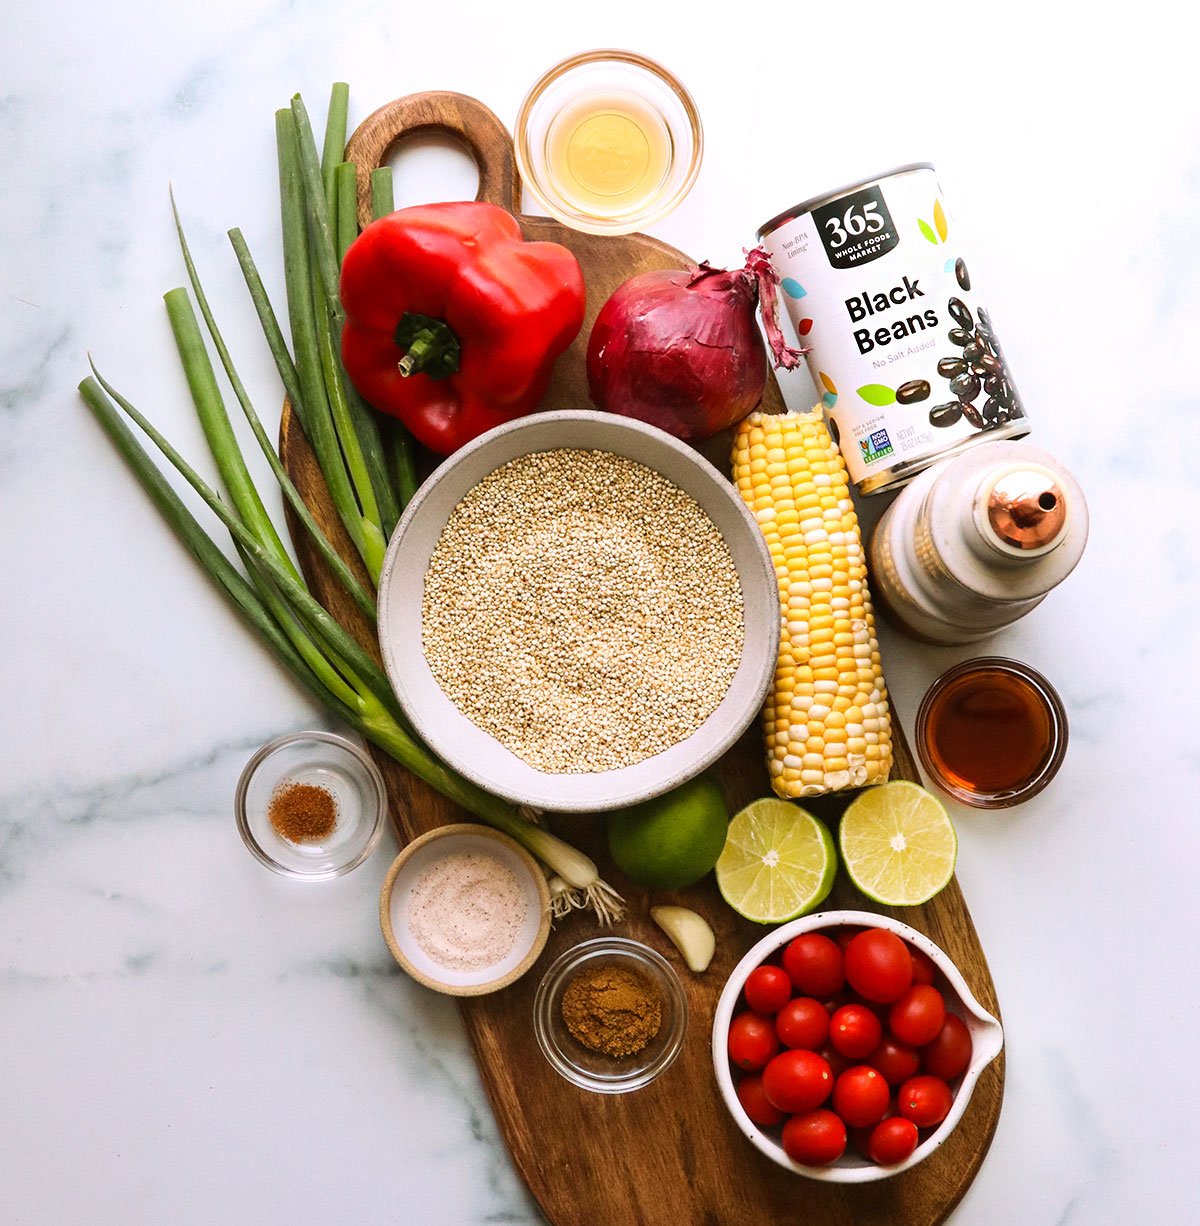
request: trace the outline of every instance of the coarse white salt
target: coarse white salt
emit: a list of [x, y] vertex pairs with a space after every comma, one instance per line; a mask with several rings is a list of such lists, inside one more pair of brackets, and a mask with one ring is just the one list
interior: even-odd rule
[[511, 869], [493, 856], [474, 853], [455, 853], [434, 861], [417, 877], [408, 904], [408, 926], [419, 947], [444, 970], [473, 971], [497, 964], [512, 952], [528, 916], [529, 898]]

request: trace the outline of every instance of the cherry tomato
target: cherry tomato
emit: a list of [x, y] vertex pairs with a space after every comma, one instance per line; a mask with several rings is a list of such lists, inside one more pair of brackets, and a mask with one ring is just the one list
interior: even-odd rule
[[788, 1001], [777, 1015], [775, 1023], [778, 1036], [786, 1047], [818, 1050], [829, 1036], [830, 1018], [824, 1006], [818, 1001], [810, 997], [798, 997]]
[[737, 1085], [737, 1096], [748, 1117], [755, 1123], [761, 1126], [772, 1126], [778, 1124], [783, 1118], [783, 1113], [771, 1105], [763, 1092], [761, 1074], [754, 1073], [741, 1078]]
[[805, 995], [821, 998], [831, 996], [841, 989], [845, 980], [842, 952], [830, 938], [817, 933], [805, 933], [793, 939], [783, 953], [783, 966], [796, 989]]
[[919, 1127], [932, 1127], [942, 1123], [949, 1111], [954, 1098], [947, 1083], [939, 1078], [928, 1075], [919, 1075], [910, 1079], [901, 1086], [897, 1102], [899, 1114]]
[[833, 931], [833, 938], [835, 942], [844, 953], [846, 948], [852, 939], [863, 930], [860, 928], [849, 926], [842, 926]]
[[752, 1012], [743, 1012], [731, 1022], [728, 1037], [728, 1050], [731, 1061], [741, 1069], [753, 1071], [760, 1070], [778, 1053], [780, 1045], [772, 1019]]
[[886, 1081], [876, 1069], [865, 1065], [858, 1065], [841, 1074], [836, 1080], [832, 1095], [832, 1107], [849, 1127], [864, 1127], [878, 1123], [883, 1117], [890, 1103], [890, 1090]]
[[785, 1151], [793, 1161], [807, 1165], [829, 1165], [841, 1157], [846, 1147], [847, 1135], [844, 1123], [834, 1112], [822, 1109], [792, 1116], [784, 1125], [782, 1135], [782, 1144]]
[[941, 1031], [946, 1017], [945, 1003], [940, 991], [929, 985], [920, 984], [913, 986], [891, 1006], [889, 1013], [889, 1027], [896, 1038], [915, 1047], [920, 1047], [936, 1038]]
[[947, 1082], [952, 1081], [963, 1073], [969, 1065], [972, 1053], [972, 1040], [967, 1026], [957, 1015], [947, 1013], [940, 1033], [922, 1049], [920, 1058], [923, 1071]]
[[912, 960], [908, 947], [902, 939], [893, 932], [883, 929], [870, 929], [856, 935], [847, 947], [844, 958], [846, 977], [852, 988], [869, 1001], [887, 1003], [897, 1000], [909, 989], [912, 979]]
[[867, 1142], [866, 1155], [870, 1160], [880, 1165], [893, 1165], [904, 1161], [914, 1152], [919, 1139], [917, 1126], [910, 1120], [900, 1117], [892, 1117], [879, 1122], [871, 1132]]
[[869, 1139], [874, 1127], [848, 1129], [848, 1136], [850, 1144], [864, 1159], [871, 1161], [868, 1149]]
[[819, 1049], [818, 1054], [829, 1063], [832, 1075], [835, 1079], [852, 1066], [853, 1061], [835, 1049], [832, 1045], [828, 1043]]
[[763, 1014], [775, 1014], [785, 1005], [791, 996], [791, 981], [787, 973], [780, 967], [772, 965], [763, 965], [754, 969], [747, 978], [744, 988], [745, 998], [751, 1010]]
[[921, 1066], [921, 1057], [915, 1049], [889, 1035], [883, 1038], [880, 1044], [867, 1058], [867, 1063], [876, 1068], [891, 1086], [897, 1086], [917, 1074]]
[[762, 1075], [762, 1088], [769, 1102], [779, 1110], [790, 1113], [808, 1112], [821, 1105], [829, 1095], [833, 1086], [833, 1079], [829, 1064], [816, 1053], [801, 1049], [785, 1050], [766, 1065]]
[[841, 1054], [856, 1060], [863, 1059], [876, 1049], [882, 1038], [882, 1025], [877, 1015], [867, 1005], [854, 1003], [842, 1006], [834, 1012], [829, 1024], [829, 1041]]
[[910, 952], [913, 962], [913, 975], [912, 980], [913, 984], [926, 984], [931, 985], [935, 983], [938, 972], [936, 965], [929, 956], [917, 949], [910, 947]]

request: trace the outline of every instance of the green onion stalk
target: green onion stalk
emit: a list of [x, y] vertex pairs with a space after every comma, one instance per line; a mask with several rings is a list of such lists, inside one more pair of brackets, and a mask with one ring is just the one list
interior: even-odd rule
[[[287, 550], [250, 476], [234, 432], [188, 291], [178, 287], [165, 296], [168, 315], [193, 402], [227, 499], [211, 487], [144, 415], [96, 370], [78, 385], [83, 400], [177, 537], [304, 691], [422, 780], [487, 824], [514, 838], [542, 862], [552, 885], [552, 911], [557, 917], [588, 906], [605, 926], [625, 914], [621, 897], [599, 877], [595, 862], [511, 805], [458, 775], [423, 744], [405, 717], [379, 664], [314, 598]], [[283, 386], [314, 447], [335, 507], [372, 579], [377, 579], [385, 534], [416, 486], [411, 440], [404, 431], [389, 437], [401, 497], [394, 494], [377, 423], [362, 428], [359, 417], [370, 410], [354, 397], [331, 341], [341, 331], [334, 270], [357, 231], [355, 169], [342, 160], [347, 114], [345, 86], [335, 86], [320, 165], [302, 101], [278, 113], [285, 264], [294, 359], [243, 237], [234, 229], [230, 237]], [[374, 598], [326, 537], [288, 476], [246, 392], [211, 310], [175, 209], [178, 236], [193, 295], [230, 386], [284, 496], [329, 568], [370, 623], [377, 618]], [[247, 570], [244, 576], [193, 516], [125, 421], [134, 423], [222, 522]], [[372, 176], [373, 211], [390, 212], [391, 186]]]

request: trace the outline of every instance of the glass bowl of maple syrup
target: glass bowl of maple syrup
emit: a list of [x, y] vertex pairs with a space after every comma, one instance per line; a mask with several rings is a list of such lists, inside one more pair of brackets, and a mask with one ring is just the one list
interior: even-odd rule
[[519, 175], [531, 194], [552, 217], [577, 230], [597, 234], [630, 234], [665, 215], [685, 197], [698, 175], [703, 145], [702, 127], [693, 99], [681, 82], [656, 62], [631, 52], [607, 49], [578, 54], [552, 67], [536, 82], [522, 103], [515, 127], [515, 151]]
[[938, 678], [925, 695], [918, 711], [915, 725], [917, 751], [925, 771], [940, 788], [965, 805], [983, 809], [1007, 808], [1023, 802], [1047, 787], [1061, 764], [1067, 747], [1068, 727], [1066, 712], [1059, 695], [1043, 675], [1021, 662], [1001, 657], [981, 657], [961, 663]]

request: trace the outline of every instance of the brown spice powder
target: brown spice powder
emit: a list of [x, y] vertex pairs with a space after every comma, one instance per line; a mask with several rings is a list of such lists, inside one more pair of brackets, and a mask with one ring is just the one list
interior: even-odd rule
[[632, 1055], [643, 1049], [658, 1034], [662, 1019], [662, 1001], [656, 986], [642, 973], [622, 966], [607, 965], [584, 968], [567, 986], [562, 999], [562, 1015], [569, 1032], [581, 1043], [592, 1050], [616, 1057]]
[[337, 826], [338, 810], [336, 799], [327, 789], [318, 785], [296, 783], [286, 780], [275, 789], [268, 806], [268, 817], [275, 831], [283, 838], [293, 843], [314, 842], [328, 837]]

